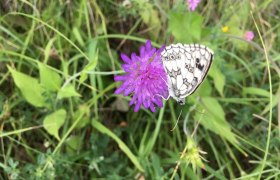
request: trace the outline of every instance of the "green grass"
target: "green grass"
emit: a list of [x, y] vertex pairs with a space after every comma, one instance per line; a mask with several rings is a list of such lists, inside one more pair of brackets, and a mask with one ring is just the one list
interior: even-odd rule
[[[280, 58], [279, 20], [280, 4], [276, 1], [202, 1], [194, 12], [190, 12], [185, 1], [129, 1], [130, 5], [125, 6], [122, 1], [109, 0], [105, 1], [88, 0], [74, 1], [26, 1], [22, 0], [12, 1], [4, 0], [0, 6], [0, 179], [144, 179], [280, 179], [280, 129], [278, 111], [280, 92], [279, 79], [280, 75], [279, 62]], [[187, 98], [187, 103], [183, 106], [178, 105], [172, 98], [164, 103], [164, 107], [153, 113], [143, 108], [136, 114], [128, 104], [131, 98], [113, 94], [120, 83], [114, 82], [114, 75], [124, 73], [121, 67], [120, 53], [139, 52], [139, 48], [147, 39], [151, 39], [154, 46], [158, 48], [163, 44], [182, 43], [200, 43], [208, 46], [215, 51], [214, 62], [205, 81], [195, 93]], [[246, 31], [253, 31], [256, 37], [251, 41], [246, 41], [243, 36]], [[223, 26], [228, 26], [228, 32], [221, 31]]]

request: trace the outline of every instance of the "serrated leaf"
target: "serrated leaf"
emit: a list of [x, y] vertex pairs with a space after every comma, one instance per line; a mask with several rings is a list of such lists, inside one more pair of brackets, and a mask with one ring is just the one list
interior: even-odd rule
[[140, 11], [139, 12], [141, 17], [143, 21], [151, 30], [150, 32], [154, 38], [155, 37], [158, 36], [159, 32], [161, 28], [161, 24], [158, 13], [157, 9], [154, 9], [152, 4], [147, 2], [145, 3], [141, 3]]
[[80, 97], [81, 95], [76, 91], [74, 86], [70, 84], [68, 85], [67, 86], [60, 89], [57, 96], [58, 98], [59, 99], [73, 97]]
[[54, 136], [59, 140], [60, 140], [59, 134], [58, 134], [60, 127], [64, 124], [66, 116], [66, 111], [64, 109], [60, 109], [49, 115], [45, 117], [43, 122], [43, 126], [47, 131], [50, 134]]
[[47, 65], [40, 62], [38, 62], [38, 64], [40, 75], [40, 84], [46, 89], [52, 91], [58, 91], [61, 86], [62, 80], [58, 73], [48, 67], [47, 66]]
[[172, 33], [176, 39], [176, 40], [181, 42], [184, 43], [192, 43], [196, 41], [200, 40], [201, 36], [203, 18], [202, 16], [195, 12], [177, 12], [173, 11], [169, 13], [170, 20], [169, 22], [168, 31]]
[[40, 85], [37, 79], [34, 78], [23, 73], [17, 71], [8, 66], [8, 68], [11, 73], [16, 85], [20, 90], [23, 96], [27, 101], [28, 102], [34, 106], [39, 107], [46, 107], [47, 105], [45, 101], [45, 99], [43, 95], [44, 90]]

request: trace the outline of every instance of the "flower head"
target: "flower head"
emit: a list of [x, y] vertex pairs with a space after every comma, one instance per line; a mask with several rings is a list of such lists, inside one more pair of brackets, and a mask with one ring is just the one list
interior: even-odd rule
[[254, 33], [251, 31], [246, 31], [244, 35], [244, 38], [248, 41], [252, 41], [254, 37]]
[[227, 31], [228, 33], [229, 27], [227, 26], [223, 26], [222, 28], [222, 32], [226, 33]]
[[187, 0], [189, 10], [192, 11], [194, 11], [200, 2], [202, 0]]
[[202, 154], [208, 154], [200, 149], [196, 144], [192, 137], [187, 137], [186, 151], [185, 152], [183, 151], [182, 157], [184, 161], [188, 164], [191, 163], [194, 170], [196, 170], [196, 168], [197, 166], [204, 169], [205, 167], [202, 160], [207, 161], [203, 158]]
[[115, 81], [123, 81], [122, 85], [114, 92], [117, 94], [123, 93], [124, 96], [128, 96], [130, 94], [134, 94], [129, 104], [131, 105], [135, 104], [134, 112], [137, 112], [140, 108], [142, 104], [146, 109], [150, 108], [152, 112], [155, 112], [155, 105], [162, 107], [163, 105], [162, 101], [162, 97], [168, 97], [167, 77], [164, 70], [163, 65], [161, 61], [160, 54], [163, 48], [157, 49], [151, 46], [151, 41], [147, 40], [146, 44], [140, 48], [140, 54], [139, 56], [132, 52], [131, 58], [130, 58], [124, 54], [121, 54], [121, 57], [124, 62], [122, 66], [126, 74], [119, 76], [115, 76]]

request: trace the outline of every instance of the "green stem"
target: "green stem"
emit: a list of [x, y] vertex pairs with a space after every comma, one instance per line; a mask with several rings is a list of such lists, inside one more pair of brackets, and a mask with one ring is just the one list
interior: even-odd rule
[[251, 15], [252, 17], [256, 28], [261, 41], [263, 47], [266, 60], [266, 64], [267, 68], [269, 83], [269, 97], [270, 101], [269, 119], [268, 131], [267, 136], [266, 147], [264, 156], [261, 167], [259, 174], [258, 179], [261, 179], [261, 176], [263, 172], [267, 159], [270, 143], [271, 132], [272, 120], [272, 110], [273, 106], [272, 101], [273, 94], [272, 93], [272, 83], [271, 76], [270, 65], [267, 50], [262, 37], [260, 31], [252, 13], [251, 11]]

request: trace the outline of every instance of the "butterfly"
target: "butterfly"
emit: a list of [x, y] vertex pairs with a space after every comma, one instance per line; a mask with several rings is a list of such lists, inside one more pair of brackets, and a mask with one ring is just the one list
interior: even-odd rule
[[173, 44], [166, 47], [161, 53], [161, 59], [163, 63], [165, 71], [167, 75], [167, 81], [169, 93], [169, 96], [173, 97], [179, 104], [184, 105], [185, 103], [185, 98], [195, 92], [195, 91], [203, 81], [207, 74], [212, 62], [214, 54], [212, 50], [207, 47], [203, 45], [197, 44], [183, 44], [179, 43], [177, 44]]

